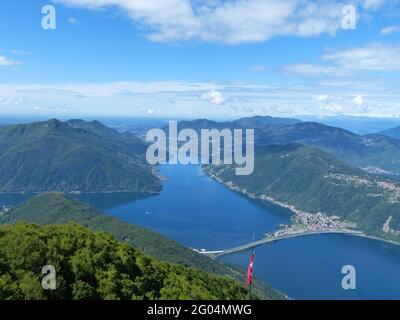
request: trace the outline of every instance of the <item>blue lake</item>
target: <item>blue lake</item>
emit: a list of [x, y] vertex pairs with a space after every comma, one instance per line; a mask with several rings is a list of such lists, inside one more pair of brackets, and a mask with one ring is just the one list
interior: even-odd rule
[[[254, 233], [255, 239], [262, 238], [264, 234], [274, 230], [281, 223], [287, 223], [290, 218], [290, 211], [258, 201], [250, 200], [239, 194], [231, 191], [204, 175], [199, 166], [166, 165], [160, 167], [161, 175], [168, 177], [160, 194], [151, 196], [139, 194], [81, 194], [79, 198], [110, 214], [126, 221], [150, 228], [187, 246], [212, 250], [225, 249], [251, 241]], [[256, 248], [255, 253], [254, 275], [296, 299], [400, 299], [400, 247], [372, 240], [342, 235], [320, 235], [287, 240]], [[340, 286], [343, 276], [341, 272], [343, 265], [353, 265], [357, 272], [357, 290], [345, 290]], [[224, 261], [247, 268], [250, 252], [244, 252], [223, 258]], [[14, 204], [25, 200], [30, 195], [0, 195], [0, 204]]]

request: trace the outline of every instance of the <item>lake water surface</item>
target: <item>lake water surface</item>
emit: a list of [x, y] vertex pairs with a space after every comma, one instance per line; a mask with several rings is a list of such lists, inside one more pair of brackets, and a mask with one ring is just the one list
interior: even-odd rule
[[[262, 238], [264, 234], [274, 230], [281, 223], [288, 223], [290, 216], [290, 211], [272, 205], [249, 199], [220, 185], [205, 175], [199, 166], [166, 165], [160, 167], [161, 174], [168, 177], [160, 194], [152, 196], [137, 194], [81, 194], [79, 198], [116, 217], [149, 228], [169, 237], [187, 246], [212, 250], [224, 249], [250, 242], [254, 236], [256, 240]], [[296, 299], [400, 299], [400, 247], [372, 240], [343, 235], [320, 235], [286, 240], [256, 248], [255, 253], [254, 275]], [[357, 290], [342, 290], [341, 283], [343, 276], [341, 270], [344, 265], [353, 265], [357, 272]], [[223, 258], [222, 260], [247, 268], [250, 252], [245, 252]], [[30, 195], [0, 195], [0, 204], [16, 204], [26, 199]]]

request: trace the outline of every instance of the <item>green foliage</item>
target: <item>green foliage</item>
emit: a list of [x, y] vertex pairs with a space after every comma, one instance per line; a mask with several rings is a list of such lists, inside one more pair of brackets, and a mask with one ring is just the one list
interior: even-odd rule
[[161, 190], [161, 184], [158, 178], [154, 175], [144, 159], [146, 146], [133, 135], [119, 133], [115, 130], [106, 127], [96, 121], [88, 123], [81, 120], [74, 120], [64, 123], [57, 120], [48, 120], [50, 121], [11, 126], [0, 127], [0, 192], [16, 192], [71, 191], [94, 192], [121, 191], [134, 191], [155, 192]]
[[380, 134], [390, 137], [394, 138], [395, 139], [400, 139], [400, 126], [396, 126], [398, 127], [391, 128], [380, 132]]
[[400, 173], [400, 165], [398, 161], [400, 154], [400, 141], [382, 135], [372, 134], [361, 136], [346, 130], [313, 122], [296, 123], [290, 126], [270, 127], [266, 127], [256, 131], [256, 145], [259, 146], [263, 145], [300, 143], [307, 146], [319, 148], [331, 154], [342, 161], [350, 165], [357, 167], [364, 167], [373, 166], [390, 171]]
[[[255, 129], [255, 146], [261, 146], [278, 144], [282, 145], [296, 143], [300, 143], [307, 146], [319, 148], [331, 154], [342, 161], [350, 165], [357, 167], [363, 167], [374, 166], [387, 171], [395, 173], [400, 173], [400, 141], [384, 135], [372, 134], [362, 136], [343, 129], [329, 126], [314, 122], [301, 122], [295, 119], [263, 117], [256, 116], [256, 117], [243, 118], [235, 121], [217, 122], [207, 120], [183, 121], [179, 122], [178, 128], [192, 128], [200, 133], [200, 129], [251, 128]], [[396, 135], [389, 132], [389, 136], [397, 137]]]
[[[245, 299], [247, 291], [240, 285], [230, 278], [217, 276], [197, 270], [185, 268], [181, 266], [161, 262], [145, 256], [129, 245], [118, 242], [108, 234], [92, 231], [73, 223], [62, 225], [49, 225], [42, 227], [26, 223], [18, 223], [13, 226], [1, 226], [0, 231], [0, 299], [141, 299]], [[53, 265], [56, 270], [56, 290], [43, 290], [41, 286], [42, 275], [41, 270], [44, 265]]]
[[[26, 221], [40, 225], [55, 224], [64, 224], [70, 222], [74, 222], [96, 231], [103, 231], [112, 235], [115, 239], [128, 243], [145, 254], [160, 260], [221, 275], [227, 275], [243, 283], [245, 282], [245, 271], [199, 254], [190, 249], [185, 247], [174, 241], [152, 231], [129, 223], [107, 215], [84, 203], [59, 193], [50, 193], [35, 196], [20, 205], [10, 212], [0, 217], [0, 223], [14, 223], [17, 221]], [[283, 299], [284, 296], [265, 284], [259, 281], [254, 281], [254, 291], [260, 298], [271, 299]], [[76, 282], [74, 287], [77, 292], [77, 295], [83, 292], [92, 292], [93, 288], [84, 283]], [[68, 250], [65, 246], [63, 250]]]
[[[392, 218], [391, 227], [400, 231], [400, 201], [393, 201], [391, 192], [378, 186], [378, 181], [390, 181], [385, 179], [366, 174], [361, 170], [347, 166], [328, 154], [318, 149], [306, 147], [298, 144], [282, 146], [276, 145], [256, 149], [255, 164], [255, 169], [253, 174], [249, 176], [235, 176], [234, 166], [206, 166], [205, 170], [208, 174], [216, 176], [226, 182], [231, 181], [236, 185], [259, 198], [263, 195], [272, 197], [276, 200], [294, 205], [298, 209], [315, 213], [321, 211], [329, 214], [338, 216], [345, 220], [356, 222], [360, 228], [369, 234], [390, 237], [382, 231], [383, 225], [390, 215]], [[336, 174], [341, 175], [339, 180], [332, 177]], [[350, 176], [355, 181], [345, 181]]]

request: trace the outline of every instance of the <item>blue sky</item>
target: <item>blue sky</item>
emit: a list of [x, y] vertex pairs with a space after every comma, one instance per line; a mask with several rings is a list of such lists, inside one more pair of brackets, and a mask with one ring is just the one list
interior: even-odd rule
[[[345, 115], [391, 117], [400, 117], [400, 0], [307, 1], [301, 0], [97, 0], [60, 0], [56, 1], [22, 0], [3, 0], [0, 4], [0, 115], [82, 116], [107, 116], [230, 117], [260, 114], [283, 116], [308, 115]], [[42, 6], [52, 4], [56, 11], [56, 30], [42, 30]], [[342, 26], [344, 5], [352, 5], [357, 11], [356, 30], [344, 30]]]

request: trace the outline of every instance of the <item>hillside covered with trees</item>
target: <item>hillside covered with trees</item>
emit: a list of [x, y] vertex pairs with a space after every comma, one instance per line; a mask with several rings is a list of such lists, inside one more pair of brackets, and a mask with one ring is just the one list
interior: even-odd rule
[[48, 121], [0, 127], [0, 192], [51, 192], [55, 191], [64, 192], [115, 192], [120, 191], [159, 192], [162, 188], [160, 180], [153, 172], [153, 168], [146, 163], [145, 156], [146, 145], [133, 135], [127, 133], [123, 134], [96, 121], [90, 122], [85, 122], [81, 120], [72, 120], [63, 122], [53, 119]]
[[[109, 235], [101, 232], [95, 232], [73, 223], [62, 225], [49, 225], [42, 227], [26, 223], [18, 223], [12, 226], [1, 226], [0, 231], [0, 299], [155, 299], [246, 299], [247, 292], [241, 285], [230, 278], [213, 275], [205, 272], [159, 261], [144, 255], [129, 245], [118, 242]], [[52, 265], [56, 271], [56, 290], [43, 290], [41, 268], [46, 265]]]
[[400, 241], [400, 184], [387, 178], [372, 175], [343, 163], [331, 155], [319, 149], [304, 146], [300, 144], [291, 144], [289, 145], [274, 145], [257, 148], [255, 152], [255, 169], [253, 174], [248, 176], [235, 176], [235, 166], [223, 165], [210, 165], [205, 167], [205, 172], [232, 189], [240, 191], [255, 198], [262, 199], [270, 197], [277, 201], [294, 206], [298, 209], [313, 213], [321, 212], [339, 217], [343, 220], [356, 223], [358, 228], [372, 235]]
[[[233, 266], [218, 261], [197, 253], [190, 249], [170, 239], [152, 231], [105, 214], [87, 204], [61, 193], [49, 193], [34, 196], [7, 213], [0, 215], [0, 223], [5, 224], [13, 224], [19, 221], [24, 221], [40, 225], [63, 224], [73, 222], [95, 231], [102, 231], [111, 235], [117, 240], [130, 245], [144, 254], [165, 262], [179, 265], [190, 268], [195, 268], [210, 273], [227, 276], [240, 282], [245, 283], [245, 271]], [[286, 297], [272, 288], [268, 285], [256, 279], [253, 288], [258, 297], [262, 299], [283, 299]]]

